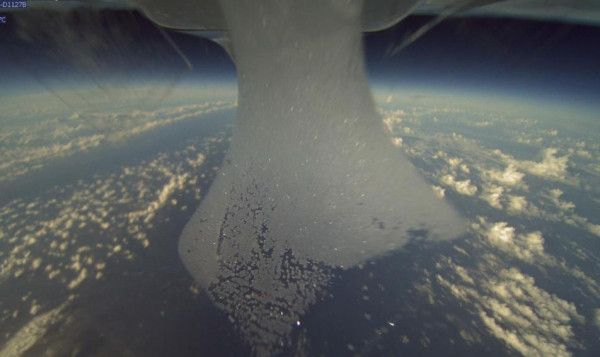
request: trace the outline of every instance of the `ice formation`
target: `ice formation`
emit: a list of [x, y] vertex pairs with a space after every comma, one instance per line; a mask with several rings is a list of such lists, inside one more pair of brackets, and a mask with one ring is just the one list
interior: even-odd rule
[[239, 89], [237, 120], [228, 156], [217, 179], [181, 235], [179, 248], [182, 260], [197, 282], [208, 291], [215, 303], [226, 311], [257, 354], [272, 354], [289, 345], [291, 332], [299, 318], [321, 295], [335, 269], [346, 269], [401, 247], [414, 238], [449, 239], [463, 233], [464, 222], [446, 202], [436, 197], [431, 187], [399, 150], [392, 146], [374, 106], [364, 68], [361, 26], [362, 1], [333, 0], [279, 1], [221, 0], [221, 5], [230, 38], [230, 51], [238, 69]]

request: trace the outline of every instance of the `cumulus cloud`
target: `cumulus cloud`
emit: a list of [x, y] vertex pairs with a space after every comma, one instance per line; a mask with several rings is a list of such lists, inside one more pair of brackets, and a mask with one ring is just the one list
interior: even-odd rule
[[594, 308], [594, 312], [593, 319], [594, 323], [600, 330], [600, 308], [596, 308], [595, 310]]
[[477, 217], [477, 222], [472, 223], [472, 228], [475, 234], [482, 239], [482, 241], [490, 246], [503, 252], [511, 257], [530, 264], [537, 264], [550, 267], [555, 268], [581, 282], [585, 288], [596, 297], [600, 297], [600, 287], [594, 278], [592, 278], [575, 266], [571, 266], [551, 255], [546, 252], [544, 248], [544, 239], [540, 231], [533, 231], [520, 233], [506, 222], [489, 222], [483, 217]]
[[464, 195], [469, 196], [473, 196], [478, 190], [476, 186], [472, 184], [469, 179], [463, 180], [456, 180], [455, 177], [450, 174], [445, 174], [447, 175], [442, 176], [440, 180], [441, 183], [451, 188], [458, 193]]
[[581, 149], [577, 150], [570, 150], [570, 152], [572, 152], [576, 154], [578, 156], [585, 159], [590, 159], [592, 158], [592, 154], [587, 150]]
[[[198, 201], [200, 197], [197, 181], [202, 173], [201, 167], [205, 161], [205, 153], [198, 152], [196, 147], [210, 148], [220, 142], [198, 138], [192, 140], [191, 145], [182, 150], [159, 154], [154, 157], [131, 166], [124, 166], [115, 171], [98, 174], [70, 185], [51, 187], [39, 196], [26, 199], [18, 198], [0, 206], [0, 220], [3, 224], [0, 230], [0, 240], [4, 249], [0, 250], [0, 288], [9, 279], [23, 279], [28, 282], [32, 276], [46, 279], [62, 286], [67, 290], [77, 290], [89, 279], [102, 279], [106, 265], [119, 259], [135, 259], [132, 246], [139, 244], [143, 249], [150, 245], [148, 235], [154, 224], [159, 222], [161, 212], [168, 206], [177, 205], [176, 195], [184, 193]], [[34, 303], [29, 309], [36, 313], [42, 307]]]
[[158, 194], [155, 199], [148, 203], [147, 206], [140, 210], [132, 211], [127, 214], [130, 222], [134, 222], [140, 218], [144, 224], [148, 224], [153, 220], [159, 209], [166, 205], [169, 199], [176, 191], [181, 190], [185, 187], [190, 175], [186, 173], [187, 174], [175, 175], [169, 175], [169, 180], [162, 188], [158, 190]]
[[494, 170], [490, 170], [484, 171], [484, 176], [488, 178], [489, 180], [497, 182], [503, 185], [510, 186], [515, 186], [521, 183], [523, 178], [525, 175], [517, 170], [515, 164], [510, 164], [502, 171]]
[[525, 197], [523, 196], [509, 196], [509, 204], [508, 208], [509, 212], [519, 213], [525, 211], [528, 205], [528, 203]]
[[540, 208], [527, 200], [525, 196], [509, 194], [505, 196], [507, 200], [507, 213], [514, 215], [521, 214], [529, 216], [538, 217], [550, 222], [557, 222], [586, 230], [593, 235], [600, 236], [600, 225], [592, 222], [587, 218], [575, 213], [575, 203], [563, 199], [563, 191], [559, 189], [549, 189], [538, 196], [543, 199]]
[[[62, 308], [45, 313], [48, 302], [39, 288], [40, 284], [61, 290], [66, 294], [71, 294], [68, 301], [78, 298], [79, 292], [85, 285], [97, 280], [102, 281], [107, 269], [120, 261], [137, 259], [138, 252], [150, 246], [150, 234], [156, 226], [170, 219], [164, 213], [167, 208], [177, 206], [178, 195], [184, 195], [198, 203], [201, 197], [198, 180], [214, 169], [202, 167], [206, 162], [204, 152], [216, 150], [223, 137], [213, 138], [189, 138], [189, 145], [183, 149], [174, 149], [111, 171], [102, 172], [69, 184], [51, 186], [37, 195], [10, 200], [0, 205], [0, 290], [11, 286], [11, 293], [22, 298], [4, 302], [0, 315], [0, 323], [18, 325], [25, 323], [25, 327], [12, 336], [0, 349], [0, 356], [18, 356], [37, 343], [54, 323], [60, 320]], [[35, 316], [32, 321], [25, 321], [31, 316]]]
[[595, 235], [600, 237], [600, 225], [587, 222], [587, 228], [589, 232]]
[[458, 168], [461, 163], [462, 163], [462, 159], [461, 158], [453, 157], [447, 157], [446, 160], [450, 167], [454, 169]]
[[441, 199], [445, 197], [445, 189], [442, 188], [442, 187], [434, 185], [432, 187], [436, 196], [437, 197]]
[[221, 101], [204, 103], [174, 106], [151, 111], [133, 110], [129, 111], [72, 113], [67, 121], [63, 117], [41, 120], [32, 125], [12, 127], [2, 133], [2, 141], [4, 145], [0, 146], [0, 155], [3, 159], [0, 163], [0, 182], [13, 179], [27, 173], [41, 169], [54, 159], [66, 157], [104, 145], [125, 140], [130, 138], [158, 128], [168, 126], [184, 120], [194, 119], [215, 111], [229, 109], [234, 107], [234, 103]]
[[571, 212], [574, 210], [575, 206], [573, 202], [562, 200], [561, 198], [563, 194], [563, 191], [557, 188], [556, 189], [552, 189], [548, 190], [546, 197], [550, 199], [550, 201], [554, 204], [556, 208], [563, 212]]
[[574, 333], [571, 325], [573, 321], [581, 323], [584, 319], [577, 311], [575, 305], [537, 287], [533, 278], [526, 275], [514, 268], [502, 270], [497, 278], [486, 284], [487, 299], [481, 299], [480, 317], [491, 333], [519, 352], [525, 355], [554, 356], [570, 356], [569, 345], [573, 345]]
[[[570, 356], [569, 347], [576, 345], [572, 324], [583, 323], [584, 319], [578, 312], [575, 305], [536, 286], [533, 278], [514, 268], [497, 269], [491, 264], [478, 271], [468, 270], [448, 259], [443, 262], [442, 267], [452, 272], [449, 276], [436, 275], [436, 282], [456, 298], [473, 307], [490, 334], [502, 341], [508, 346], [522, 354], [540, 356], [550, 355], [557, 356]], [[500, 227], [497, 233], [499, 237], [509, 237], [512, 233], [504, 227]]]
[[392, 145], [394, 145], [396, 147], [402, 147], [403, 145], [403, 139], [400, 137], [395, 137], [393, 138], [392, 139]]
[[11, 337], [0, 350], [0, 356], [21, 356], [23, 355], [42, 338], [51, 327], [64, 318], [62, 312], [68, 304], [65, 303], [41, 315], [35, 317], [31, 320]]
[[[414, 128], [410, 142], [404, 141], [403, 148], [419, 160], [425, 161], [424, 175], [437, 178], [438, 189], [455, 191], [466, 196], [476, 195], [491, 206], [505, 211], [494, 213], [495, 219], [479, 219], [473, 224], [473, 240], [455, 243], [452, 252], [436, 260], [437, 275], [424, 272], [424, 279], [414, 284], [415, 291], [423, 294], [426, 301], [443, 304], [445, 299], [457, 299], [476, 312], [486, 331], [503, 342], [517, 354], [569, 356], [574, 348], [581, 348], [575, 334], [575, 326], [583, 322], [583, 318], [572, 303], [566, 300], [582, 295], [589, 301], [600, 298], [600, 287], [595, 276], [591, 276], [578, 265], [585, 261], [594, 261], [596, 253], [585, 251], [579, 244], [578, 238], [568, 242], [578, 257], [554, 256], [555, 250], [549, 250], [549, 242], [561, 244], [554, 232], [545, 222], [576, 227], [600, 235], [600, 223], [575, 213], [575, 202], [569, 195], [570, 191], [548, 190], [549, 181], [571, 184], [581, 181], [591, 193], [600, 170], [600, 166], [591, 160], [598, 148], [576, 143], [576, 138], [559, 137], [558, 132], [548, 131], [536, 121], [529, 118], [518, 118], [514, 129], [505, 123], [510, 118], [490, 116], [481, 120], [481, 127], [491, 127], [505, 134], [506, 147], [516, 141], [536, 147], [547, 145], [540, 150], [538, 158], [518, 158], [497, 150], [491, 150], [471, 132], [467, 135], [454, 128], [448, 133], [448, 127], [468, 125], [465, 119], [450, 108], [437, 108], [426, 114], [405, 105], [402, 121], [396, 122], [397, 135], [403, 136], [402, 127]], [[546, 286], [556, 275], [566, 277], [574, 288], [568, 295], [542, 289], [538, 279]], [[461, 336], [475, 336], [483, 331], [462, 327]], [[584, 172], [576, 177], [569, 174], [571, 166]], [[532, 217], [536, 220], [512, 220], [515, 215]], [[429, 132], [415, 122], [416, 118], [427, 123]], [[510, 267], [515, 264], [526, 267], [528, 273]], [[445, 294], [437, 294], [436, 283], [443, 287]], [[491, 167], [489, 163], [498, 162], [499, 157], [501, 166]], [[443, 122], [444, 128], [436, 131], [438, 122]], [[585, 306], [586, 311], [594, 306]], [[468, 264], [461, 266], [457, 262]]]
[[503, 153], [499, 150], [495, 150], [495, 153], [503, 159], [508, 165], [534, 175], [548, 179], [559, 180], [565, 180], [567, 173], [569, 159], [569, 155], [558, 156], [559, 149], [555, 148], [545, 148], [542, 154], [543, 156], [540, 162], [525, 160], [519, 160], [515, 159], [509, 155]]
[[540, 209], [532, 203], [527, 200], [525, 196], [517, 195], [510, 195], [510, 194], [506, 196], [507, 202], [507, 212], [512, 215], [517, 215], [519, 214], [536, 217], [541, 217], [542, 213]]
[[385, 111], [383, 117], [383, 121], [384, 125], [388, 132], [392, 134], [395, 133], [398, 126], [403, 120], [406, 116], [406, 114], [402, 109], [395, 110]]
[[493, 185], [491, 185], [484, 188], [484, 192], [482, 193], [481, 198], [491, 206], [497, 209], [502, 209], [503, 207], [500, 200], [504, 191], [504, 187]]
[[518, 259], [531, 263], [537, 260], [548, 260], [544, 250], [544, 240], [540, 231], [535, 231], [523, 234], [517, 234], [515, 228], [510, 226], [505, 222], [488, 223], [483, 217], [479, 217], [479, 222], [473, 224], [474, 230], [483, 237], [489, 243], [493, 246]]

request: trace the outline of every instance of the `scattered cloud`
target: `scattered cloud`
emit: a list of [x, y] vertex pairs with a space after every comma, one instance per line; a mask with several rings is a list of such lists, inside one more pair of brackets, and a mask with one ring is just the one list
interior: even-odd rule
[[578, 150], [573, 150], [574, 153], [578, 156], [585, 159], [592, 159], [592, 155], [588, 150], [580, 149]]
[[0, 350], [0, 356], [22, 356], [43, 337], [50, 328], [65, 317], [61, 314], [67, 305], [67, 303], [65, 303], [32, 319], [9, 339]]
[[546, 197], [550, 199], [550, 200], [555, 206], [558, 210], [567, 213], [572, 213], [575, 208], [574, 203], [567, 201], [561, 200], [562, 194], [563, 196], [563, 191], [557, 188], [548, 190]]
[[600, 297], [600, 286], [597, 281], [586, 274], [577, 267], [568, 264], [547, 253], [544, 248], [544, 239], [540, 231], [532, 231], [524, 233], [518, 233], [516, 229], [504, 221], [491, 223], [483, 217], [477, 217], [477, 222], [472, 223], [473, 232], [485, 243], [496, 249], [503, 252], [512, 258], [520, 260], [529, 264], [554, 268], [564, 273], [581, 282], [584, 287], [595, 297]]
[[67, 119], [60, 117], [42, 120], [32, 125], [10, 127], [2, 132], [2, 145], [0, 145], [0, 156], [4, 159], [0, 163], [0, 182], [13, 179], [27, 173], [41, 169], [54, 159], [68, 157], [77, 153], [84, 152], [100, 146], [122, 141], [149, 131], [174, 124], [184, 120], [195, 119], [212, 112], [233, 108], [235, 103], [220, 101], [206, 103], [182, 105], [158, 109], [153, 111], [144, 111], [136, 110], [108, 112], [79, 112], [71, 113]]
[[[569, 348], [577, 345], [572, 325], [584, 323], [584, 318], [578, 312], [575, 305], [536, 286], [534, 279], [515, 268], [497, 269], [493, 261], [479, 270], [469, 270], [448, 259], [441, 264], [440, 270], [447, 269], [453, 273], [445, 276], [441, 273], [436, 275], [436, 282], [455, 297], [474, 309], [489, 333], [505, 343], [506, 345], [524, 355], [536, 355], [571, 356]], [[510, 235], [503, 226], [500, 236]]]
[[441, 183], [451, 188], [458, 193], [462, 195], [471, 196], [475, 195], [478, 189], [475, 185], [473, 185], [469, 179], [463, 180], [456, 180], [451, 174], [447, 174], [442, 176], [440, 180]]
[[593, 314], [593, 320], [595, 325], [600, 329], [600, 308], [595, 308]]
[[455, 169], [462, 163], [462, 159], [455, 157], [447, 157], [447, 161], [451, 168]]
[[502, 209], [503, 207], [500, 200], [504, 191], [504, 187], [493, 185], [484, 187], [484, 191], [480, 197], [491, 206], [497, 209]]
[[499, 150], [495, 150], [496, 155], [500, 156], [507, 165], [512, 166], [517, 169], [519, 169], [536, 176], [554, 180], [566, 180], [569, 159], [569, 155], [558, 156], [559, 149], [555, 148], [545, 148], [542, 154], [543, 156], [540, 162], [525, 160], [522, 161], [515, 159], [509, 155], [503, 153]]
[[[182, 195], [200, 201], [198, 182], [209, 168], [204, 168], [205, 154], [199, 150], [212, 150], [221, 138], [191, 139], [190, 145], [182, 149], [159, 154], [149, 159], [108, 172], [104, 172], [71, 184], [52, 186], [38, 195], [26, 199], [18, 198], [0, 206], [0, 242], [3, 248], [0, 252], [0, 288], [9, 281], [20, 280], [27, 286], [27, 282], [43, 279], [74, 293], [89, 280], [102, 280], [107, 266], [119, 261], [136, 259], [136, 253], [150, 245], [150, 235], [154, 226], [169, 218], [160, 215], [168, 207], [184, 210], [187, 206], [178, 206], [177, 197]], [[32, 315], [37, 315], [46, 308], [45, 301], [27, 298], [22, 301], [30, 305], [25, 308]], [[13, 306], [14, 312], [6, 305], [0, 316], [0, 322], [12, 321], [24, 307]]]
[[575, 305], [537, 287], [533, 278], [524, 274], [515, 268], [501, 270], [496, 278], [485, 284], [486, 298], [480, 298], [481, 305], [479, 313], [480, 318], [493, 335], [524, 355], [555, 356], [570, 356], [569, 346], [575, 346], [572, 322], [582, 323], [584, 319], [577, 311]]
[[396, 147], [402, 147], [403, 145], [403, 139], [400, 137], [396, 137], [392, 138], [392, 144]]
[[503, 171], [492, 170], [484, 171], [484, 176], [488, 179], [506, 186], [514, 186], [519, 185], [522, 181], [525, 175], [517, 170], [515, 164], [508, 164]]
[[[437, 274], [422, 273], [426, 277], [414, 285], [415, 291], [425, 296], [426, 302], [442, 304], [447, 295], [436, 294], [436, 283], [454, 298], [463, 302], [467, 309], [473, 309], [487, 331], [518, 353], [526, 355], [546, 355], [569, 356], [575, 348], [582, 348], [575, 335], [575, 325], [585, 322], [575, 305], [565, 299], [575, 299], [572, 294], [559, 296], [559, 292], [546, 291], [535, 284], [540, 279], [544, 286], [555, 274], [568, 277], [577, 288], [577, 294], [594, 299], [600, 298], [600, 287], [596, 278], [587, 274], [578, 264], [597, 260], [597, 253], [586, 251], [577, 236], [565, 243], [545, 223], [559, 224], [580, 228], [600, 237], [600, 223], [577, 214], [575, 204], [583, 206], [570, 197], [570, 189], [584, 188], [594, 194], [600, 166], [594, 159], [598, 146], [577, 138], [570, 138], [554, 129], [541, 126], [539, 120], [524, 117], [514, 118], [482, 114], [475, 117], [450, 105], [432, 108], [406, 105], [400, 119], [398, 115], [387, 121], [391, 132], [403, 137], [403, 128], [411, 127], [411, 141], [403, 141], [403, 150], [419, 163], [424, 175], [438, 182], [433, 188], [441, 197], [449, 189], [467, 197], [476, 196], [499, 211], [493, 212], [494, 219], [478, 217], [472, 225], [473, 240], [455, 243], [448, 257], [442, 256], [436, 266]], [[502, 148], [519, 143], [514, 149], [525, 146], [532, 150], [539, 150], [539, 159], [527, 158], [503, 152], [477, 137], [477, 131], [491, 133], [491, 129], [505, 138]], [[553, 255], [566, 243], [577, 254], [577, 258]], [[462, 327], [461, 335], [471, 342], [479, 332]], [[551, 187], [557, 183], [570, 185], [569, 189]], [[576, 176], [570, 174], [571, 167], [579, 171]], [[529, 267], [526, 273], [514, 266]], [[518, 220], [516, 216], [536, 219]], [[461, 132], [465, 126], [472, 129]]]
[[441, 199], [445, 197], [445, 189], [442, 188], [442, 187], [434, 185], [432, 187], [436, 196], [437, 197]]
[[507, 195], [508, 202], [507, 209], [508, 213], [514, 215], [519, 214], [523, 214], [531, 216], [540, 216], [540, 210], [536, 206], [526, 200], [525, 196], [515, 195]]
[[383, 114], [383, 122], [386, 129], [388, 133], [393, 134], [397, 131], [397, 127], [402, 122], [406, 115], [404, 111], [400, 109], [396, 110], [385, 111]]
[[479, 217], [479, 222], [473, 224], [474, 230], [485, 238], [485, 240], [493, 246], [521, 260], [531, 263], [538, 259], [546, 259], [547, 257], [544, 251], [544, 240], [540, 231], [536, 231], [524, 234], [517, 234], [515, 228], [509, 226], [507, 222], [488, 223], [484, 218]]

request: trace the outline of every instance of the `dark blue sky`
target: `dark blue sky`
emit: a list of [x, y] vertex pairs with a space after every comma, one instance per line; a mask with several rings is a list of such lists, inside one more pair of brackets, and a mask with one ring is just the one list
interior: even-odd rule
[[369, 71], [375, 82], [391, 85], [417, 84], [438, 87], [487, 91], [516, 96], [530, 96], [534, 98], [592, 105], [600, 102], [600, 28], [582, 25], [496, 18], [456, 18], [445, 21], [396, 55], [389, 57], [389, 50], [428, 21], [431, 17], [409, 17], [405, 21], [386, 31], [366, 35], [366, 45]]
[[[472, 90], [538, 99], [593, 106], [600, 101], [600, 28], [580, 25], [510, 19], [456, 18], [445, 21], [395, 56], [389, 56], [390, 49], [433, 18], [425, 16], [412, 16], [387, 31], [365, 34], [368, 69], [374, 84], [404, 87], [411, 86], [432, 87], [452, 91]], [[84, 81], [94, 81], [101, 84], [115, 80], [167, 79], [172, 80], [234, 79], [235, 70], [226, 53], [217, 45], [207, 40], [186, 34], [168, 32], [173, 40], [193, 65], [191, 72], [158, 28], [135, 12], [121, 11], [83, 12], [60, 16], [26, 11], [9, 16], [9, 24], [0, 26], [0, 63], [2, 82], [13, 83], [12, 88], [17, 89], [19, 83], [41, 83], [51, 86]]]
[[[160, 81], [235, 79], [235, 69], [228, 56], [217, 43], [194, 36], [162, 30], [136, 12], [104, 10], [100, 12], [84, 11], [69, 13], [51, 13], [30, 10], [11, 14], [6, 25], [0, 27], [0, 65], [3, 83], [11, 83], [15, 90], [19, 87], [27, 88], [29, 84], [36, 86], [64, 86], [81, 83], [97, 83], [101, 85], [114, 83], [144, 81]], [[185, 55], [185, 60], [178, 54], [178, 50], [170, 43], [171, 39]], [[186, 64], [186, 60], [192, 63], [192, 69]]]

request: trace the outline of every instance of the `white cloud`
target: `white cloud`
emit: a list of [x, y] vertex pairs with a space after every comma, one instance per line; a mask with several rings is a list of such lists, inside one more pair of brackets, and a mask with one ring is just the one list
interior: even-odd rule
[[484, 191], [481, 196], [481, 199], [488, 203], [491, 206], [497, 209], [502, 209], [502, 205], [500, 200], [504, 191], [504, 187], [493, 185], [485, 187]]
[[[543, 290], [535, 285], [535, 280], [514, 268], [502, 269], [498, 270], [493, 262], [477, 271], [469, 271], [447, 259], [440, 268], [453, 273], [449, 276], [445, 277], [440, 274], [436, 275], [436, 280], [439, 285], [447, 290], [456, 298], [472, 306], [489, 332], [508, 346], [522, 354], [534, 356], [570, 356], [569, 347], [576, 344], [572, 324], [583, 323], [584, 319], [577, 311], [575, 305]], [[504, 227], [500, 236], [511, 235]]]
[[434, 185], [435, 186], [432, 186], [435, 196], [441, 199], [444, 198], [445, 194], [445, 189], [442, 188], [442, 187]]
[[484, 311], [479, 312], [483, 321], [494, 335], [525, 355], [540, 355], [569, 356], [568, 345], [574, 337], [571, 325], [572, 320], [582, 322], [583, 318], [577, 311], [574, 305], [535, 286], [534, 279], [513, 268], [502, 270], [499, 275], [499, 279], [490, 283], [487, 290], [492, 292], [491, 297], [485, 304]]
[[521, 183], [523, 178], [525, 175], [517, 170], [514, 164], [508, 164], [504, 171], [490, 170], [484, 172], [484, 176], [490, 180], [494, 181], [506, 186], [515, 186]]
[[600, 225], [587, 222], [587, 228], [589, 232], [595, 235], [600, 237]]
[[394, 145], [396, 147], [402, 147], [403, 145], [403, 139], [400, 137], [395, 137], [393, 138], [392, 139], [392, 145]]
[[600, 330], [600, 308], [596, 308], [595, 310], [594, 308], [593, 319], [594, 323]]
[[523, 196], [511, 196], [513, 195], [509, 196], [509, 203], [508, 208], [509, 212], [513, 212], [518, 213], [525, 211], [527, 207], [527, 201], [525, 197]]
[[79, 270], [79, 275], [74, 279], [67, 285], [67, 288], [71, 290], [77, 288], [83, 281], [87, 279], [88, 273], [87, 268], [83, 268]]
[[402, 122], [406, 115], [406, 113], [402, 110], [393, 110], [389, 111], [384, 112], [383, 122], [385, 127], [389, 133], [395, 133], [398, 126]]
[[519, 214], [523, 214], [529, 216], [540, 216], [541, 212], [539, 208], [527, 201], [527, 200], [524, 196], [516, 195], [507, 195], [508, 204], [507, 205], [507, 209], [508, 213], [514, 215]]
[[12, 127], [2, 135], [2, 141], [4, 145], [0, 147], [0, 155], [3, 159], [0, 163], [0, 181], [10, 180], [27, 173], [41, 169], [54, 159], [67, 157], [93, 148], [127, 139], [157, 128], [168, 126], [184, 120], [197, 118], [209, 113], [234, 107], [232, 102], [215, 101], [206, 103], [174, 106], [152, 111], [143, 111], [137, 110], [94, 113], [90, 112], [82, 113], [73, 113], [68, 117], [72, 120], [65, 120], [61, 117], [39, 121], [27, 126]]
[[586, 150], [580, 149], [575, 151], [576, 155], [583, 158], [590, 159], [592, 158], [592, 156], [590, 152]]
[[462, 161], [462, 159], [455, 157], [449, 157], [448, 156], [447, 161], [451, 168], [457, 168]]
[[[168, 154], [159, 154], [152, 159], [141, 162], [134, 166], [125, 166], [119, 171], [98, 175], [86, 180], [81, 180], [72, 185], [52, 187], [41, 196], [25, 200], [15, 199], [0, 207], [0, 220], [3, 224], [0, 238], [6, 249], [0, 250], [0, 288], [7, 279], [27, 279], [37, 272], [43, 271], [44, 277], [69, 289], [77, 289], [91, 277], [102, 278], [102, 271], [111, 258], [122, 257], [133, 260], [132, 244], [140, 244], [144, 249], [149, 246], [148, 232], [156, 222], [164, 206], [177, 204], [174, 195], [188, 191], [193, 198], [200, 199], [197, 183], [198, 168], [205, 163], [204, 154], [188, 148]], [[42, 196], [56, 197], [47, 201]], [[60, 261], [56, 263], [44, 263], [54, 261], [59, 257]]]
[[181, 175], [175, 175], [169, 174], [169, 181], [158, 191], [158, 195], [155, 200], [151, 201], [144, 209], [129, 212], [128, 217], [130, 222], [133, 223], [140, 218], [146, 224], [150, 223], [155, 216], [158, 210], [165, 206], [168, 200], [173, 194], [175, 192], [184, 188], [188, 180], [190, 175], [186, 173]]
[[41, 315], [35, 317], [12, 336], [4, 345], [0, 351], [0, 356], [22, 356], [44, 336], [48, 330], [51, 327], [63, 319], [62, 313], [67, 304], [63, 304]]
[[489, 223], [484, 217], [478, 217], [478, 222], [472, 224], [473, 231], [486, 243], [499, 250], [517, 259], [530, 264], [537, 264], [555, 268], [561, 271], [575, 279], [580, 281], [587, 290], [596, 297], [600, 297], [600, 287], [596, 281], [575, 266], [569, 266], [564, 262], [545, 252], [544, 245], [544, 239], [541, 232], [537, 231], [533, 231], [525, 233], [518, 233], [517, 230], [506, 222]]
[[479, 223], [473, 224], [474, 230], [493, 246], [518, 259], [531, 263], [535, 261], [547, 261], [548, 257], [544, 251], [544, 240], [540, 231], [536, 231], [523, 234], [517, 234], [515, 228], [509, 226], [507, 222], [487, 223], [485, 219], [480, 216]]
[[489, 121], [479, 121], [472, 124], [476, 127], [478, 127], [482, 128], [491, 126], [493, 124]]
[[557, 188], [556, 189], [552, 189], [548, 190], [548, 194], [545, 196], [550, 199], [553, 204], [561, 211], [566, 212], [573, 212], [575, 206], [572, 202], [561, 200], [561, 198], [563, 194], [562, 190], [561, 190]]
[[451, 188], [460, 194], [468, 196], [473, 196], [477, 191], [477, 187], [471, 183], [470, 179], [464, 180], [456, 180], [452, 175], [449, 174], [442, 176], [440, 181], [445, 185]]
[[569, 155], [562, 156], [558, 156], [558, 149], [554, 148], [547, 148], [543, 150], [543, 156], [542, 161], [538, 162], [526, 160], [521, 161], [513, 158], [510, 156], [503, 153], [499, 150], [493, 151], [504, 160], [509, 166], [511, 165], [518, 169], [522, 170], [533, 175], [539, 176], [547, 179], [562, 180], [566, 179], [569, 157]]

